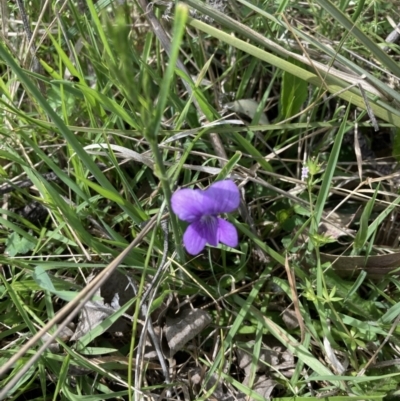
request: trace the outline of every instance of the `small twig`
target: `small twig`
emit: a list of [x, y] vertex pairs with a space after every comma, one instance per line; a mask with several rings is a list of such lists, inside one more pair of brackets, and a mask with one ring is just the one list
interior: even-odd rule
[[300, 305], [296, 285], [295, 276], [294, 271], [290, 268], [288, 256], [286, 254], [285, 261], [285, 266], [284, 266], [286, 271], [291, 292], [293, 305], [300, 329], [301, 335], [301, 339], [300, 343], [303, 344], [305, 337], [306, 329], [302, 315], [301, 316]]
[[33, 68], [32, 68], [34, 72], [39, 73], [41, 72], [41, 66], [39, 61], [36, 55], [36, 47], [32, 40], [33, 36], [33, 34], [31, 30], [27, 13], [26, 13], [24, 5], [22, 0], [16, 0], [20, 12], [26, 37], [27, 37], [28, 43], [30, 43], [30, 45], [29, 49], [31, 53], [33, 62]]
[[[400, 23], [399, 23], [390, 34], [386, 37], [385, 42], [390, 43], [395, 43], [399, 41], [400, 37]], [[388, 46], [384, 46], [383, 49], [385, 51], [389, 51], [391, 48]]]
[[[33, 36], [29, 23], [28, 16], [25, 10], [25, 8], [22, 0], [17, 0], [16, 2], [18, 6], [21, 16], [26, 37], [27, 37], [28, 43], [30, 42]], [[36, 51], [35, 46], [33, 43], [30, 49], [32, 55], [36, 63], [38, 63], [38, 61], [36, 57]]]
[[[143, 303], [141, 307], [141, 313], [144, 319], [145, 319], [140, 337], [138, 343], [136, 358], [137, 366], [141, 363], [146, 337], [148, 332], [152, 343], [157, 354], [160, 364], [162, 370], [165, 378], [165, 383], [170, 383], [169, 371], [164, 357], [160, 345], [160, 339], [157, 335], [154, 330], [153, 323], [152, 319], [148, 312], [147, 304]], [[139, 390], [140, 388], [142, 369], [137, 368], [135, 371], [135, 389]], [[132, 286], [136, 295], [138, 294], [138, 290], [135, 284], [132, 281]]]
[[[148, 309], [146, 304], [143, 304], [141, 308], [141, 313], [145, 320], [138, 344], [138, 348], [136, 356], [136, 362], [139, 366], [142, 356], [146, 337], [148, 332], [152, 343], [156, 351], [165, 380], [165, 383], [170, 383], [169, 371], [164, 357], [160, 345], [160, 339], [157, 335], [154, 330], [152, 318], [148, 313]], [[135, 371], [135, 389], [140, 390], [140, 385], [142, 369], [137, 368]], [[134, 290], [137, 295], [137, 288]]]
[[363, 98], [366, 108], [368, 115], [374, 128], [375, 132], [379, 131], [379, 126], [372, 110], [369, 104], [369, 102], [364, 89], [360, 84], [361, 83], [358, 83], [358, 87]]
[[[160, 345], [160, 340], [154, 331], [152, 319], [148, 312], [148, 307], [145, 301], [151, 292], [155, 293], [157, 289], [158, 280], [161, 274], [164, 270], [168, 254], [168, 239], [169, 235], [168, 228], [168, 221], [163, 220], [159, 223], [164, 234], [164, 245], [162, 258], [156, 273], [153, 278], [148, 288], [143, 295], [139, 307], [142, 315], [145, 320], [138, 344], [138, 347], [136, 357], [137, 364], [139, 364], [141, 360], [145, 343], [146, 336], [148, 331], [152, 342], [160, 362], [161, 367], [165, 378], [165, 383], [170, 383], [169, 371], [164, 358]], [[141, 377], [142, 369], [135, 369], [135, 388], [140, 388]], [[138, 290], [135, 284], [131, 283], [136, 296], [138, 294]]]
[[357, 164], [360, 181], [361, 183], [363, 174], [362, 172], [362, 168], [363, 160], [359, 140], [358, 123], [355, 114], [354, 138], [354, 149], [356, 157]]
[[161, 261], [159, 267], [150, 284], [147, 289], [142, 296], [140, 303], [140, 308], [142, 307], [149, 295], [152, 290], [157, 283], [160, 276], [164, 269], [165, 264], [168, 256], [168, 238], [169, 240], [168, 221], [166, 220], [160, 222], [160, 225], [164, 235], [163, 253]]

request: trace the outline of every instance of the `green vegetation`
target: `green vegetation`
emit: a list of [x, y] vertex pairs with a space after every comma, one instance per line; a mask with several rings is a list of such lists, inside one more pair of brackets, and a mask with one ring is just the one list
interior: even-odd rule
[[[396, 164], [400, 157], [400, 45], [384, 41], [400, 21], [400, 3], [375, 0], [256, 1], [188, 0], [181, 3], [113, 0], [1, 2], [0, 78], [0, 399], [19, 400], [255, 400], [388, 400], [400, 397], [400, 322], [399, 182]], [[237, 212], [225, 216], [239, 231], [239, 247], [207, 246], [204, 252], [194, 257], [184, 251], [182, 236], [187, 225], [171, 212], [171, 195], [179, 188], [203, 188], [228, 177], [240, 187], [242, 202]]]

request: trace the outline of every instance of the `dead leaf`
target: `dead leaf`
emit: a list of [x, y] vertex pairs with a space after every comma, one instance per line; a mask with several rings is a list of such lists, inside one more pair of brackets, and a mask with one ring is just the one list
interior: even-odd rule
[[[126, 274], [116, 270], [110, 277], [106, 284], [101, 287], [101, 297], [103, 297], [105, 303], [111, 305], [116, 294], [118, 294], [119, 300], [119, 305], [123, 305], [132, 299], [135, 295], [131, 282], [132, 279]], [[134, 305], [132, 308], [127, 313], [134, 309]]]
[[164, 328], [164, 332], [169, 348], [169, 357], [172, 357], [176, 352], [180, 350], [191, 340], [201, 332], [204, 328], [210, 324], [212, 320], [210, 316], [206, 311], [198, 309], [193, 310], [189, 309], [184, 309], [175, 317], [166, 317], [166, 324]]
[[[68, 327], [63, 328], [61, 332], [59, 334], [57, 338], [65, 342], [69, 341], [72, 336], [73, 336], [73, 332], [70, 327], [66, 326]], [[48, 350], [54, 353], [59, 353], [60, 351], [60, 347], [58, 342], [54, 341], [49, 345]], [[50, 335], [49, 333], [45, 333], [42, 337], [43, 342], [49, 339]]]
[[298, 327], [299, 327], [299, 321], [297, 316], [295, 310], [287, 308], [282, 312], [282, 317], [283, 321], [285, 324], [286, 328], [292, 330]]
[[333, 239], [337, 239], [341, 237], [349, 235], [349, 234], [354, 235], [356, 231], [355, 230], [344, 227], [339, 227], [328, 222], [322, 222], [319, 226], [318, 233], [324, 235]]
[[341, 362], [337, 357], [335, 353], [339, 351], [334, 350], [332, 346], [327, 337], [324, 336], [323, 342], [325, 350], [325, 358], [329, 363], [337, 374], [341, 375], [347, 370], [349, 363], [349, 361], [344, 352], [342, 355], [343, 362]]
[[[88, 301], [82, 309], [80, 313], [79, 319], [76, 330], [74, 334], [71, 338], [71, 341], [76, 341], [92, 330], [100, 324], [109, 316], [116, 311], [111, 306], [107, 305], [102, 301]], [[96, 295], [99, 295], [100, 291], [96, 291]]]
[[212, 390], [210, 389], [214, 388], [212, 395], [216, 400], [220, 400], [224, 399], [224, 394], [223, 387], [221, 379], [218, 375], [214, 373], [210, 378], [207, 383], [205, 387], [207, 391]]
[[343, 276], [347, 276], [358, 273], [363, 270], [367, 273], [369, 278], [374, 278], [378, 279], [383, 277], [392, 272], [400, 267], [400, 252], [382, 255], [364, 256], [340, 256], [321, 253], [321, 260], [323, 263], [327, 262], [331, 262], [334, 270]]
[[[266, 399], [270, 399], [273, 391], [278, 386], [283, 389], [281, 385], [266, 374], [289, 368], [288, 362], [292, 368], [294, 365], [294, 360], [293, 355], [289, 353], [289, 351], [283, 349], [281, 345], [275, 347], [271, 347], [263, 344], [257, 363], [255, 373], [257, 374], [264, 373], [261, 375], [257, 375], [251, 390], [256, 392]], [[245, 377], [242, 384], [248, 387], [251, 373], [253, 354], [254, 340], [251, 340], [245, 343], [240, 343], [240, 347], [236, 351], [239, 367], [245, 370]], [[251, 401], [255, 399], [251, 398], [248, 400]]]
[[[326, 211], [327, 218], [320, 222], [318, 229], [318, 234], [322, 235], [331, 239], [336, 240], [344, 236], [353, 236], [356, 231], [347, 227], [353, 221], [355, 214], [347, 214], [336, 212], [332, 212]], [[308, 230], [304, 230], [304, 232], [300, 235], [296, 244], [298, 246], [302, 245], [308, 241], [309, 237]]]
[[[257, 363], [256, 369], [256, 373], [263, 373], [269, 371], [271, 367], [276, 371], [283, 371], [294, 367], [294, 358], [292, 353], [286, 349], [278, 342], [275, 339], [268, 336], [263, 343]], [[246, 342], [239, 342], [236, 352], [239, 365], [244, 370], [246, 375], [250, 373], [254, 345], [256, 341], [251, 340]]]
[[[226, 105], [229, 109], [239, 114], [243, 114], [252, 119], [255, 117], [259, 103], [252, 99], [241, 99], [230, 103]], [[269, 121], [265, 113], [261, 113], [259, 120], [259, 124], [268, 125]]]
[[[239, 367], [245, 371], [245, 376], [249, 375], [251, 370], [252, 364], [253, 355], [254, 339], [245, 343], [241, 343], [236, 350], [237, 360], [238, 358]], [[265, 372], [269, 370], [269, 366], [274, 367], [279, 365], [279, 352], [276, 351], [268, 347], [262, 347], [257, 363], [256, 368], [256, 373]]]
[[[110, 277], [106, 284], [102, 286], [95, 296], [97, 298], [103, 298], [100, 300], [93, 301], [88, 301], [82, 309], [80, 313], [79, 320], [74, 334], [71, 338], [71, 341], [76, 341], [92, 330], [104, 321], [108, 317], [134, 297], [134, 292], [131, 283], [131, 278], [116, 270]], [[129, 327], [126, 321], [120, 318], [105, 331], [111, 333], [128, 331]]]
[[[271, 399], [273, 391], [277, 388], [282, 392], [283, 390], [284, 392], [284, 386], [281, 384], [272, 379], [267, 377], [264, 375], [257, 377], [252, 389], [254, 391], [265, 399], [267, 400]], [[246, 377], [242, 385], [247, 385], [246, 382]], [[250, 397], [249, 401], [255, 401], [255, 399]]]

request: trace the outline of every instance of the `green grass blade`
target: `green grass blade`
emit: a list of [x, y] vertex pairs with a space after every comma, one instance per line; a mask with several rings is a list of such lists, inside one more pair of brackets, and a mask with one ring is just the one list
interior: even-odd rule
[[398, 64], [390, 57], [366, 35], [360, 29], [356, 24], [352, 21], [332, 3], [328, 0], [316, 0], [320, 5], [346, 29], [360, 41], [366, 48], [370, 50], [373, 55], [394, 74], [400, 78], [400, 68]]
[[[336, 167], [341, 149], [343, 139], [344, 135], [348, 130], [348, 126], [347, 121], [350, 110], [348, 106], [346, 113], [343, 118], [341, 125], [336, 136], [332, 150], [331, 150], [328, 162], [326, 166], [321, 187], [314, 207], [314, 213], [312, 221], [310, 228], [310, 236], [317, 233], [318, 227], [324, 210], [325, 204], [330, 192], [332, 180]], [[309, 242], [309, 247], [312, 247], [312, 241]]]
[[368, 236], [369, 227], [368, 226], [369, 219], [373, 210], [379, 189], [379, 184], [374, 192], [374, 194], [372, 198], [368, 200], [367, 204], [365, 205], [364, 209], [360, 218], [360, 226], [354, 240], [353, 251], [353, 255], [358, 255], [363, 248], [367, 240]]

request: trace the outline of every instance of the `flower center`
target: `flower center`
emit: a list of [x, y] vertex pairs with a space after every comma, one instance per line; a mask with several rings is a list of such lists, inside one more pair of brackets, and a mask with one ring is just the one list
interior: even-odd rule
[[211, 224], [215, 218], [213, 215], [202, 215], [200, 219], [202, 223], [207, 224]]
[[200, 221], [205, 231], [211, 234], [212, 232], [214, 236], [217, 229], [217, 220], [216, 216], [212, 215], [203, 215], [202, 217], [201, 215]]
[[218, 246], [218, 218], [214, 215], [208, 215], [204, 214], [206, 215], [201, 216], [199, 223], [199, 234], [202, 238], [206, 240], [207, 243], [213, 246]]

